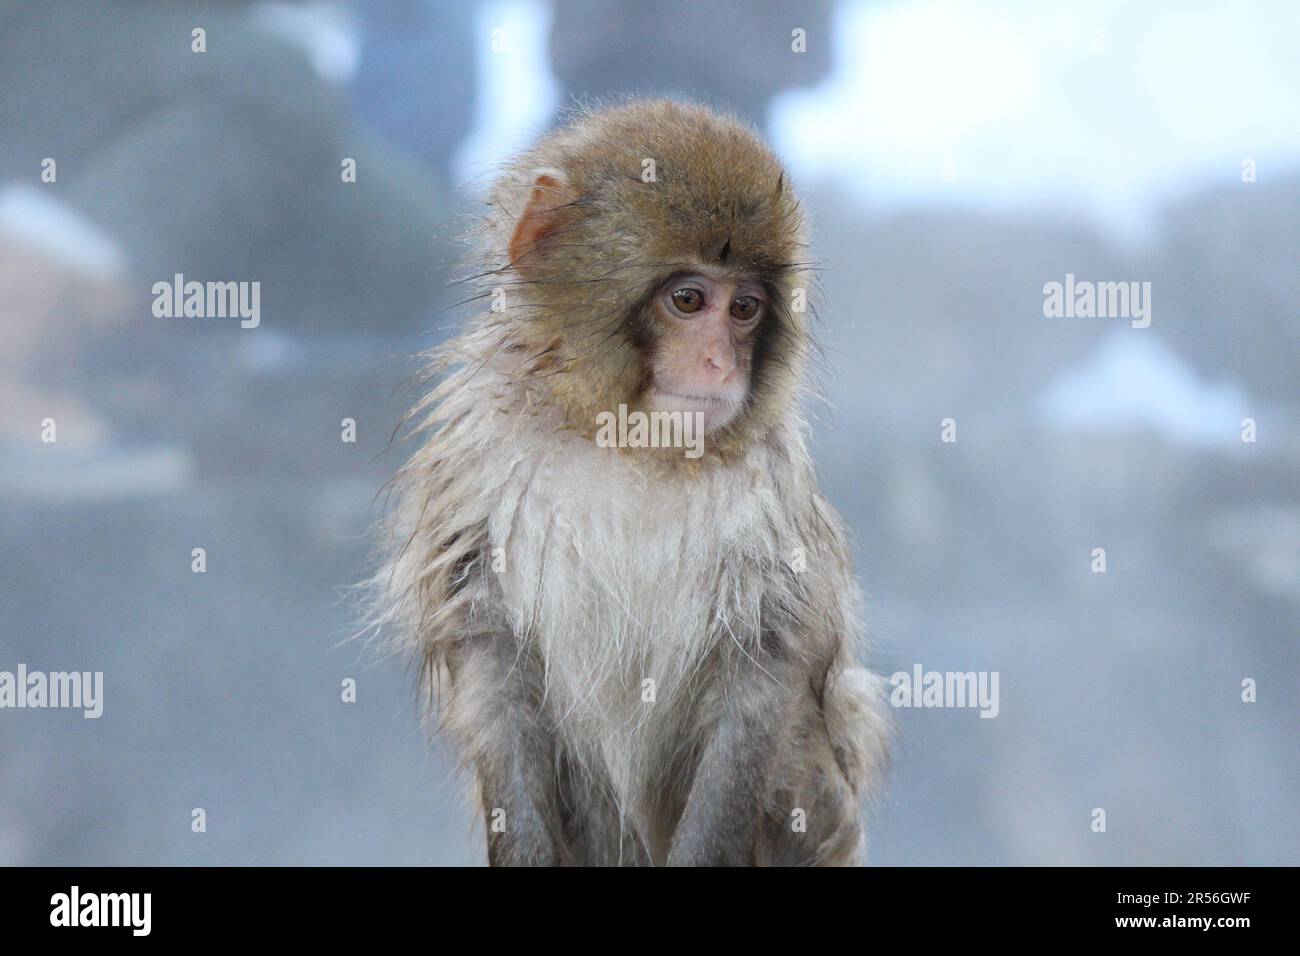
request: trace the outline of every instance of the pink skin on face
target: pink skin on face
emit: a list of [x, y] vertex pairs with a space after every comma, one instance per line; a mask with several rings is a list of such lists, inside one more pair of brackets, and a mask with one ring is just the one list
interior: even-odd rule
[[726, 276], [700, 272], [669, 283], [656, 299], [655, 306], [662, 332], [656, 353], [651, 384], [646, 395], [652, 410], [702, 413], [706, 430], [721, 428], [733, 420], [743, 407], [750, 381], [754, 335], [763, 314], [765, 300], [758, 284]]

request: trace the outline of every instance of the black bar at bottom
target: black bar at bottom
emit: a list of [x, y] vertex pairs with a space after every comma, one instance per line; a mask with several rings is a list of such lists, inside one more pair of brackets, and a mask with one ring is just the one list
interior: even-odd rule
[[507, 871], [481, 869], [345, 868], [36, 868], [0, 868], [0, 915], [7, 942], [38, 934], [52, 940], [74, 934], [82, 945], [104, 940], [288, 941], [336, 946], [413, 932], [435, 947], [497, 945], [514, 932], [547, 946], [567, 940], [607, 946], [641, 938], [664, 945], [694, 945], [708, 939], [793, 930], [813, 945], [827, 933], [859, 935], [864, 948], [881, 939], [918, 942], [1096, 938], [1185, 941], [1195, 937], [1227, 944], [1259, 929], [1283, 929], [1282, 909], [1293, 899], [1294, 870], [1281, 868], [1040, 868], [1034, 869], [874, 868], [846, 871]]

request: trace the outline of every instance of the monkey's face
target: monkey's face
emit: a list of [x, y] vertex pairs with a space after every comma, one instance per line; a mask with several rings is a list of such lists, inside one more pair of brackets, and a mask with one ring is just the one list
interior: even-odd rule
[[489, 283], [500, 283], [506, 306], [487, 321], [496, 323], [512, 359], [511, 373], [540, 396], [533, 404], [560, 411], [568, 428], [594, 436], [599, 422], [618, 410], [680, 412], [707, 432], [706, 446], [728, 455], [786, 425], [795, 408], [810, 331], [805, 310], [808, 276], [802, 212], [780, 162], [749, 128], [704, 110], [663, 101], [592, 113], [541, 140], [499, 179], [492, 202], [497, 212], [488, 219]]
[[645, 402], [652, 410], [700, 414], [706, 430], [713, 431], [730, 423], [742, 412], [750, 396], [754, 341], [764, 316], [766, 302], [763, 288], [756, 282], [717, 271], [702, 271], [674, 277], [661, 288], [652, 302], [657, 335], [649, 360], [649, 379], [645, 389]]

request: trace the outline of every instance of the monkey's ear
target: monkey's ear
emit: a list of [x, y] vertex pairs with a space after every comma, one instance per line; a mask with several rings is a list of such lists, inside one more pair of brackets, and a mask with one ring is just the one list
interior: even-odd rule
[[531, 195], [515, 226], [508, 248], [508, 254], [512, 265], [519, 271], [526, 274], [533, 265], [530, 258], [540, 244], [562, 224], [564, 208], [574, 201], [576, 197], [563, 173], [555, 169], [547, 168], [535, 170]]

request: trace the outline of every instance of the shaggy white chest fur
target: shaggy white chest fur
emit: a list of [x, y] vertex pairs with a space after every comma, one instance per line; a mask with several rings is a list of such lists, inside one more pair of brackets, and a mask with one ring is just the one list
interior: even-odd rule
[[518, 459], [488, 519], [489, 542], [504, 563], [498, 577], [520, 639], [537, 642], [545, 661], [547, 695], [560, 733], [584, 759], [600, 759], [618, 790], [634, 789], [638, 772], [653, 772], [646, 757], [661, 736], [675, 731], [659, 714], [683, 714], [672, 699], [700, 690], [693, 682], [703, 659], [716, 642], [754, 633], [761, 595], [753, 588], [754, 575], [737, 574], [739, 561], [772, 559], [777, 545], [764, 501], [766, 475], [755, 466], [652, 483], [624, 457], [575, 436], [553, 436], [524, 460]]

